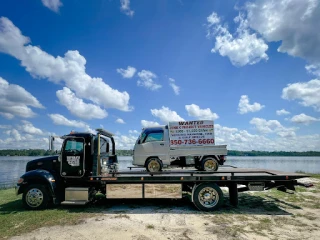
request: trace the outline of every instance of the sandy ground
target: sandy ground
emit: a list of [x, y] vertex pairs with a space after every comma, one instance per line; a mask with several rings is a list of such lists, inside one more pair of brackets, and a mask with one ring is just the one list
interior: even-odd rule
[[[309, 239], [320, 240], [320, 191], [318, 187], [297, 192], [294, 196], [279, 192], [261, 192], [241, 193], [239, 197], [239, 207], [235, 208], [229, 205], [226, 193], [225, 205], [218, 211], [210, 213], [199, 212], [186, 200], [156, 200], [152, 201], [130, 200], [115, 201], [101, 216], [82, 220], [77, 225], [67, 226], [57, 226], [42, 228], [21, 236], [11, 238], [17, 240], [24, 239], [69, 239], [117, 239], [121, 240], [130, 239], [142, 240], [153, 239], [253, 239]], [[319, 186], [319, 179], [304, 179], [305, 182], [312, 182]]]

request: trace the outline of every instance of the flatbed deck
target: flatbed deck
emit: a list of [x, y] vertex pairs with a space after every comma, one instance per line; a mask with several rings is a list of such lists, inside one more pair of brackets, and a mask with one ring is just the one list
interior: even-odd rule
[[305, 174], [286, 172], [273, 170], [249, 168], [239, 168], [231, 166], [221, 167], [217, 172], [207, 172], [190, 169], [183, 169], [179, 170], [175, 169], [169, 169], [158, 172], [148, 172], [138, 168], [134, 168], [128, 171], [122, 170], [123, 171], [118, 171], [101, 176], [90, 177], [90, 181], [122, 182], [189, 182], [201, 182], [205, 181], [208, 182], [212, 181], [216, 182], [231, 181], [237, 181], [241, 182], [246, 181], [289, 181], [310, 176]]

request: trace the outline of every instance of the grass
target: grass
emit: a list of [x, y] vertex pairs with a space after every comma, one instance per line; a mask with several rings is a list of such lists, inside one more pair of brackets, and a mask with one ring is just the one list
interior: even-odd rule
[[16, 196], [13, 189], [7, 189], [3, 190], [0, 190], [0, 239], [4, 239], [9, 237], [18, 235], [32, 231], [41, 227], [59, 225], [73, 225], [83, 223], [85, 218], [101, 215], [101, 208], [88, 206], [79, 208], [70, 207], [66, 208], [60, 207], [56, 207], [51, 209], [38, 211], [29, 211], [25, 210], [22, 206], [21, 195]]
[[148, 229], [154, 229], [156, 227], [154, 225], [150, 224], [149, 224], [145, 227]]

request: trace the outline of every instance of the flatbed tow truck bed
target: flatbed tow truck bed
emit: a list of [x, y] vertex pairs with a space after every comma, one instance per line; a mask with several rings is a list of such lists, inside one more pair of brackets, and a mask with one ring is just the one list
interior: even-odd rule
[[301, 178], [310, 177], [304, 174], [287, 172], [272, 170], [263, 169], [245, 168], [239, 168], [231, 166], [226, 167], [220, 167], [219, 171], [213, 172], [206, 172], [189, 169], [185, 169], [181, 170], [174, 169], [164, 170], [160, 172], [148, 172], [144, 170], [136, 169], [128, 171], [118, 171], [107, 174], [103, 176], [95, 176], [88, 178], [92, 181], [101, 181], [112, 182], [114, 183], [119, 181], [122, 182], [142, 182], [153, 182], [157, 181], [166, 182], [186, 182], [190, 181], [194, 182], [211, 181], [219, 181], [223, 182], [234, 181], [290, 181], [295, 180]]
[[136, 168], [130, 168], [130, 170], [125, 170], [110, 172], [102, 176], [96, 176], [88, 177], [86, 181], [88, 183], [105, 185], [107, 199], [142, 198], [180, 198], [187, 193], [191, 196], [191, 200], [199, 210], [209, 211], [217, 209], [222, 203], [223, 199], [223, 194], [220, 187], [227, 187], [229, 190], [229, 200], [232, 205], [238, 206], [238, 192], [251, 191], [262, 191], [274, 188], [284, 192], [288, 190], [294, 191], [296, 186], [312, 187], [312, 184], [299, 183], [296, 179], [304, 178], [310, 176], [303, 174], [263, 169], [241, 168], [230, 166], [225, 166], [214, 172], [207, 172], [190, 169], [181, 169], [183, 170], [172, 169], [164, 170], [160, 172], [149, 172]]

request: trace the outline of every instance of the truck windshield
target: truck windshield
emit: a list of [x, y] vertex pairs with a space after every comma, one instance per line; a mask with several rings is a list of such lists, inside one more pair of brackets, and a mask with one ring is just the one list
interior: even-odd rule
[[64, 151], [65, 150], [67, 152], [83, 152], [83, 140], [81, 139], [68, 139], [70, 140], [66, 140], [65, 147]]

